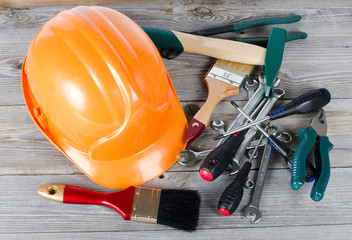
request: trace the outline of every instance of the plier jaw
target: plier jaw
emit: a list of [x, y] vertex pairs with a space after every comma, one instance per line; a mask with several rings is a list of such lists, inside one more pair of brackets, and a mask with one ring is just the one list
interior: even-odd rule
[[304, 184], [305, 174], [305, 164], [307, 156], [314, 146], [314, 156], [316, 167], [316, 175], [314, 184], [311, 193], [311, 199], [315, 201], [319, 201], [322, 199], [330, 177], [330, 167], [329, 152], [333, 147], [326, 135], [327, 131], [327, 124], [324, 110], [320, 109], [312, 119], [308, 128], [302, 128], [298, 134], [301, 140], [292, 158], [291, 179], [291, 185], [292, 189], [297, 190]]
[[312, 119], [310, 125], [315, 131], [316, 131], [317, 135], [322, 136], [326, 136], [327, 132], [327, 124], [326, 120], [325, 111], [322, 109], [320, 109]]

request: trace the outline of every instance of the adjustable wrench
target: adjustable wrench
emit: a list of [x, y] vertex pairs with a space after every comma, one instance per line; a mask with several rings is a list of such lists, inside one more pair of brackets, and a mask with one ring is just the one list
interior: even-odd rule
[[[240, 160], [250, 143], [255, 136], [257, 132], [258, 129], [254, 126], [250, 128], [241, 144], [237, 150], [234, 157], [233, 156], [232, 170], [230, 174], [235, 174], [240, 169], [239, 166]], [[284, 89], [278, 88], [273, 88], [272, 93], [270, 97], [260, 112], [257, 117], [257, 119], [259, 119], [265, 116], [270, 112], [274, 105], [285, 93]]]

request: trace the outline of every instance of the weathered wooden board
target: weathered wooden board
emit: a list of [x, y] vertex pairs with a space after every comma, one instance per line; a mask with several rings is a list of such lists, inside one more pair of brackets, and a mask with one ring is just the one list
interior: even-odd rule
[[[346, 0], [332, 1], [279, 1], [275, 0], [249, 1], [189, 1], [175, 2], [162, 0], [122, 2], [118, 0], [78, 1], [64, 0], [51, 7], [53, 0], [0, 0], [0, 239], [146, 239], [215, 239], [234, 236], [246, 239], [352, 239], [352, 208], [350, 202], [352, 187], [348, 184], [352, 169], [350, 158], [352, 154], [352, 108], [351, 99], [352, 85], [350, 81], [352, 61], [352, 14], [352, 2]], [[224, 174], [213, 182], [204, 182], [198, 174], [199, 163], [190, 169], [176, 164], [160, 178], [150, 181], [146, 186], [160, 188], [195, 189], [200, 191], [202, 198], [200, 222], [198, 231], [190, 234], [163, 226], [124, 221], [112, 210], [99, 206], [91, 206], [60, 204], [40, 198], [36, 193], [37, 186], [49, 183], [69, 184], [101, 191], [110, 190], [94, 184], [70, 161], [48, 142], [32, 122], [24, 103], [21, 87], [21, 65], [32, 39], [43, 24], [61, 11], [84, 3], [88, 5], [101, 5], [111, 7], [122, 12], [140, 24], [184, 31], [189, 31], [257, 18], [300, 14], [303, 18], [299, 23], [280, 25], [290, 31], [304, 31], [309, 34], [308, 38], [286, 44], [283, 62], [279, 76], [282, 80], [280, 86], [286, 90], [285, 99], [291, 99], [308, 90], [324, 86], [331, 91], [333, 100], [326, 108], [330, 140], [335, 146], [330, 155], [332, 168], [331, 179], [323, 201], [316, 203], [309, 199], [309, 195], [312, 184], [307, 184], [297, 192], [289, 189], [290, 173], [280, 156], [273, 154], [261, 204], [263, 220], [254, 226], [241, 217], [242, 210], [250, 203], [251, 191], [246, 189], [244, 198], [237, 212], [229, 217], [221, 217], [216, 210], [217, 202], [222, 191], [233, 179]], [[213, 58], [184, 53], [176, 59], [163, 61], [169, 72], [182, 105], [193, 104], [201, 106], [207, 96], [207, 90], [202, 78], [212, 64]], [[243, 90], [239, 96], [228, 98], [216, 107], [212, 119], [220, 119], [230, 124], [237, 113], [228, 100], [235, 100], [243, 107], [248, 96]], [[295, 140], [289, 146], [294, 150], [299, 142], [297, 133], [300, 128], [307, 126], [311, 115], [291, 117], [274, 122], [283, 130], [293, 134]], [[204, 150], [215, 146], [216, 142], [210, 139], [218, 133], [209, 127], [201, 137], [188, 147], [197, 150]], [[221, 37], [230, 38], [268, 35], [270, 26], [246, 30], [238, 34], [225, 34]], [[259, 165], [256, 160], [250, 176], [254, 180]], [[255, 77], [262, 71], [259, 66], [251, 77]]]
[[[33, 123], [25, 106], [4, 106], [0, 107], [0, 127], [1, 131], [0, 144], [0, 154], [1, 162], [0, 175], [13, 174], [69, 174], [80, 173], [79, 169], [53, 146], [50, 144]], [[331, 103], [326, 108], [329, 127], [329, 134], [331, 142], [336, 146], [331, 152], [331, 165], [334, 167], [351, 167], [352, 165], [350, 158], [352, 152], [350, 144], [352, 141], [352, 122], [348, 119], [352, 119], [352, 109], [351, 100], [343, 99], [333, 99]], [[294, 141], [289, 146], [294, 149], [298, 146], [299, 140], [297, 135], [300, 128], [307, 127], [312, 115], [305, 116], [294, 116], [272, 122], [279, 126], [282, 131], [287, 131], [293, 135]], [[208, 149], [215, 147], [216, 143], [212, 138], [219, 133], [209, 127], [202, 136], [188, 147], [197, 151]], [[237, 114], [229, 102], [225, 102], [216, 107], [212, 120], [222, 120], [229, 125]], [[274, 153], [271, 168], [286, 168], [286, 165], [279, 155]], [[199, 163], [192, 168], [187, 168], [177, 164], [170, 170], [175, 171], [196, 171], [199, 167]], [[243, 106], [245, 102], [241, 100], [240, 105]], [[198, 101], [196, 104], [201, 105]], [[253, 167], [257, 167], [256, 163]]]
[[[248, 220], [242, 218], [242, 211], [250, 203], [251, 195], [250, 190], [245, 190], [244, 198], [237, 211], [229, 217], [224, 217], [218, 214], [216, 210], [217, 203], [224, 188], [232, 181], [231, 177], [223, 176], [213, 182], [205, 182], [195, 173], [184, 172], [180, 173], [166, 173], [164, 179], [156, 179], [145, 185], [153, 188], [196, 189], [200, 192], [202, 199], [199, 230], [214, 229], [219, 233], [224, 229], [231, 229], [235, 231], [240, 228], [246, 228], [250, 231], [257, 228], [297, 226], [297, 232], [300, 226], [341, 225], [346, 233], [350, 233], [352, 207], [350, 203], [351, 186], [346, 186], [352, 173], [350, 168], [332, 169], [331, 179], [324, 198], [320, 203], [313, 202], [309, 197], [312, 184], [306, 184], [297, 192], [290, 189], [289, 184], [289, 172], [282, 170], [273, 170], [268, 172], [267, 179], [260, 206], [264, 217], [258, 224], [251, 225]], [[2, 193], [7, 193], [0, 195], [1, 208], [0, 215], [0, 238], [2, 233], [55, 233], [108, 232], [153, 231], [170, 231], [172, 228], [154, 224], [146, 224], [123, 220], [113, 210], [100, 206], [76, 205], [57, 203], [42, 198], [35, 192], [38, 186], [51, 183], [70, 184], [94, 190], [103, 191], [108, 191], [86, 180], [84, 176], [74, 175], [43, 175], [41, 176], [0, 176], [0, 188]], [[189, 237], [188, 233], [176, 233], [183, 235]], [[256, 171], [252, 171], [250, 177], [252, 178]]]
[[116, 232], [90, 232], [68, 233], [38, 233], [4, 234], [0, 235], [5, 239], [10, 240], [23, 240], [32, 239], [41, 240], [54, 239], [58, 240], [77, 239], [82, 239], [86, 240], [103, 238], [106, 239], [140, 239], [153, 240], [176, 239], [181, 239], [183, 238], [191, 240], [196, 239], [215, 239], [228, 238], [231, 236], [245, 240], [257, 239], [270, 240], [295, 239], [307, 240], [316, 239], [350, 240], [350, 231], [351, 225], [330, 225], [329, 227], [323, 226], [293, 226], [264, 228], [246, 228], [222, 229], [218, 231], [213, 229], [205, 230], [199, 230], [193, 233], [185, 233], [177, 230], [159, 231], [150, 231], [146, 230], [142, 231]]
[[[350, 66], [352, 62], [351, 37], [351, 18], [348, 7], [329, 8], [320, 4], [320, 8], [312, 8], [292, 10], [284, 8], [280, 10], [280, 15], [302, 14], [303, 18], [299, 23], [281, 25], [290, 31], [306, 31], [309, 35], [308, 39], [289, 43], [286, 46], [283, 64], [279, 75], [282, 80], [282, 85], [288, 92], [287, 97], [291, 98], [300, 93], [315, 86], [330, 87], [334, 98], [349, 98], [349, 94], [352, 90], [351, 85], [345, 83], [351, 74]], [[254, 6], [245, 4], [241, 7], [236, 4], [232, 5], [204, 4], [169, 4], [163, 3], [157, 4], [143, 3], [145, 4], [128, 5], [124, 4], [112, 6], [141, 24], [174, 29], [177, 25], [177, 30], [187, 31], [239, 21], [251, 18], [257, 18], [277, 14], [277, 12], [264, 5], [258, 10], [258, 3]], [[31, 40], [42, 25], [59, 12], [70, 7], [61, 6], [56, 8], [50, 7], [22, 9], [5, 9], [0, 16], [0, 22], [2, 26], [0, 38], [0, 62], [3, 67], [0, 69], [1, 91], [0, 105], [17, 104], [23, 104], [20, 92], [20, 71], [18, 67], [24, 58]], [[165, 61], [166, 66], [170, 73], [181, 101], [206, 100], [206, 88], [202, 79], [207, 70], [211, 65], [213, 60], [209, 58], [192, 54], [184, 54], [171, 61]], [[262, 27], [246, 30], [241, 36], [245, 37], [252, 36], [267, 36], [270, 27]], [[257, 70], [254, 76], [261, 72]], [[240, 98], [245, 99], [243, 93]], [[199, 8], [205, 8], [200, 12]], [[208, 13], [204, 9], [210, 9]]]

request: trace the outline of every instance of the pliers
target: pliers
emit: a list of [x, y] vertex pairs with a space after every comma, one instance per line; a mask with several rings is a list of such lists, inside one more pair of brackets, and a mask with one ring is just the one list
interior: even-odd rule
[[[268, 25], [277, 24], [283, 24], [296, 22], [300, 21], [302, 17], [298, 15], [286, 17], [267, 18], [254, 20], [241, 22], [223, 26], [190, 32], [187, 33], [191, 34], [205, 36], [215, 35], [230, 32], [240, 32], [244, 30], [249, 28]], [[268, 38], [236, 38], [232, 40], [244, 42], [261, 46], [265, 48], [268, 42]], [[161, 48], [160, 53], [162, 57], [170, 60], [180, 55], [183, 52]], [[303, 32], [295, 32], [287, 34], [286, 38], [286, 42], [287, 42], [299, 39], [303, 39], [307, 38], [307, 34]]]
[[305, 162], [307, 156], [314, 146], [314, 156], [316, 167], [316, 178], [310, 196], [312, 200], [319, 201], [322, 199], [330, 177], [330, 167], [329, 152], [334, 147], [327, 136], [327, 123], [324, 110], [320, 109], [312, 119], [309, 127], [301, 129], [298, 134], [301, 141], [296, 150], [292, 158], [291, 177], [291, 189], [297, 190], [304, 184], [305, 178]]

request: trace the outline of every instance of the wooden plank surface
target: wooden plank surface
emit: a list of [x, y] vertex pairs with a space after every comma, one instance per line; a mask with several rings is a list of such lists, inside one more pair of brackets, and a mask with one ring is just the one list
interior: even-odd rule
[[[202, 181], [197, 172], [200, 163], [188, 169], [176, 163], [162, 178], [151, 181], [146, 186], [159, 188], [196, 189], [200, 191], [202, 200], [199, 228], [195, 233], [187, 233], [162, 226], [124, 221], [112, 210], [99, 206], [84, 206], [60, 204], [40, 198], [36, 193], [37, 186], [49, 183], [69, 184], [101, 191], [109, 190], [93, 183], [70, 161], [45, 139], [31, 120], [24, 103], [21, 87], [21, 65], [32, 39], [43, 24], [61, 11], [82, 3], [68, 0], [62, 1], [57, 6], [51, 6], [52, 0], [0, 0], [0, 239], [123, 239], [181, 239], [217, 239], [236, 235], [242, 239], [351, 239], [352, 233], [352, 208], [350, 202], [352, 186], [348, 185], [352, 167], [350, 159], [352, 152], [352, 101], [351, 97], [352, 87], [350, 81], [352, 61], [352, 3], [346, 0], [334, 1], [280, 1], [274, 0], [252, 1], [187, 1], [177, 2], [167, 1], [133, 2], [111, 1], [86, 1], [87, 5], [103, 5], [120, 11], [140, 24], [183, 31], [189, 31], [257, 18], [300, 14], [303, 18], [299, 23], [283, 25], [289, 32], [304, 31], [309, 34], [308, 39], [287, 43], [280, 73], [281, 87], [286, 91], [285, 100], [280, 102], [279, 106], [302, 93], [313, 88], [326, 87], [331, 91], [333, 99], [326, 109], [330, 140], [335, 146], [330, 154], [332, 170], [326, 196], [321, 202], [315, 203], [308, 197], [312, 184], [306, 184], [297, 192], [290, 189], [289, 184], [290, 173], [280, 156], [275, 153], [272, 158], [261, 204], [263, 220], [254, 226], [241, 217], [241, 212], [250, 203], [251, 191], [247, 189], [238, 212], [229, 217], [222, 217], [216, 211], [217, 202], [222, 191], [233, 179], [224, 174], [216, 181], [210, 183]], [[207, 97], [207, 90], [202, 78], [214, 60], [208, 57], [185, 53], [175, 59], [163, 61], [169, 72], [182, 105], [193, 104], [201, 106]], [[239, 96], [229, 98], [220, 103], [215, 110], [211, 120], [222, 120], [229, 125], [237, 114], [228, 100], [234, 100], [244, 107], [247, 92], [242, 91]], [[281, 130], [290, 132], [294, 137], [290, 147], [294, 149], [300, 143], [297, 134], [299, 129], [307, 126], [311, 115], [292, 117], [276, 121]], [[209, 127], [201, 137], [188, 147], [198, 151], [211, 148], [217, 143], [211, 139], [218, 133]], [[271, 27], [260, 27], [237, 34], [223, 34], [224, 38], [232, 39], [236, 37], [267, 36]], [[259, 166], [256, 162], [250, 177], [254, 179]], [[258, 67], [252, 77], [256, 77], [262, 70]]]

